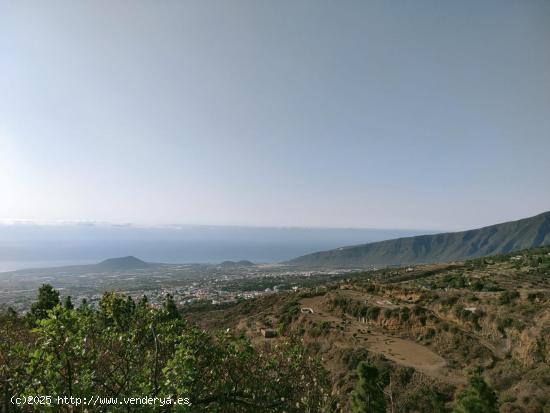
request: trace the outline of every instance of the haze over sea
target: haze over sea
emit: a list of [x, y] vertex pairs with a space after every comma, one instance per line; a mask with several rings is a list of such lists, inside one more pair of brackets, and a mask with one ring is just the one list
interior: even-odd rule
[[17, 223], [0, 225], [0, 272], [20, 269], [96, 263], [110, 257], [133, 255], [149, 262], [178, 263], [218, 263], [222, 261], [246, 259], [258, 263], [274, 263], [293, 258], [311, 252], [405, 236], [410, 236], [431, 232], [420, 230], [380, 229], [313, 228], [286, 228], [219, 226], [173, 226], [151, 227], [88, 223], [50, 224]]

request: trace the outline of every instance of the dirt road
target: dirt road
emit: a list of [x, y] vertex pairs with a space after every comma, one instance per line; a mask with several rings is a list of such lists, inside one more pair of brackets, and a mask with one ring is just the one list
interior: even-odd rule
[[[393, 336], [384, 332], [381, 328], [373, 327], [359, 321], [352, 317], [345, 316], [345, 329], [346, 339], [339, 341], [336, 345], [343, 348], [350, 348], [360, 346], [364, 346], [370, 351], [381, 354], [398, 364], [413, 368], [433, 378], [453, 384], [460, 384], [466, 381], [465, 376], [459, 371], [449, 368], [445, 359], [426, 347], [412, 341]], [[326, 321], [332, 322], [338, 325], [342, 322], [342, 318], [329, 313], [322, 308], [323, 297], [314, 297], [301, 299], [302, 306], [313, 309], [314, 313], [305, 316], [317, 322]]]

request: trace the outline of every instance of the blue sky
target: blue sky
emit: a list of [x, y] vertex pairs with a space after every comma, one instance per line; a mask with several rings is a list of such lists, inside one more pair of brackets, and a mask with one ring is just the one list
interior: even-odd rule
[[465, 229], [528, 216], [550, 209], [550, 2], [546, 1], [271, 1], [154, 1], [0, 2], [0, 219], [130, 222], [138, 224], [203, 224], [285, 226]]

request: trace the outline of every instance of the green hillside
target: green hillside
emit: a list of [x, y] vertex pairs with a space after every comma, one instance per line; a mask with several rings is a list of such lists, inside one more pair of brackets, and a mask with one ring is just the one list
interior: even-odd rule
[[467, 259], [508, 252], [546, 245], [550, 245], [550, 211], [532, 217], [467, 231], [408, 237], [354, 246], [345, 247], [332, 250], [314, 253], [293, 259], [286, 264], [319, 267], [354, 267], [370, 265], [400, 265], [454, 261]]

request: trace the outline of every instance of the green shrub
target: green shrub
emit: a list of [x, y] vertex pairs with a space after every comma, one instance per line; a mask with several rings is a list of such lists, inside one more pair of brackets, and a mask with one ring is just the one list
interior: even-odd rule
[[502, 292], [499, 298], [499, 304], [504, 305], [506, 305], [511, 303], [517, 299], [518, 299], [520, 295], [518, 291], [512, 290], [509, 290]]
[[367, 312], [366, 315], [367, 319], [372, 320], [377, 319], [379, 316], [381, 309], [378, 307], [369, 307]]

